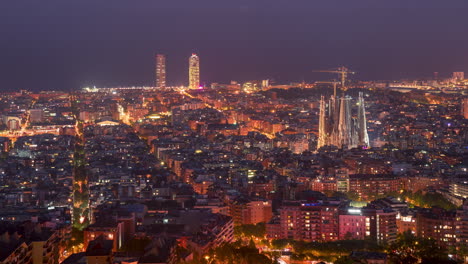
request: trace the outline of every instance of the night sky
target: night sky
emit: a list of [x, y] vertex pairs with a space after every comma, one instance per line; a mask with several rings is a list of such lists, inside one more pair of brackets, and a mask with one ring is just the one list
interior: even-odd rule
[[94, 85], [101, 87], [136, 85], [152, 85], [154, 77], [154, 53], [164, 53], [167, 57], [167, 76], [169, 85], [182, 85], [188, 82], [188, 58], [193, 51], [199, 54], [201, 62], [201, 79], [204, 83], [273, 78], [279, 82], [322, 80], [334, 79], [334, 75], [314, 73], [310, 71], [345, 65], [359, 72], [355, 78], [371, 80], [427, 77], [437, 70], [441, 76], [448, 76], [451, 71], [468, 71], [468, 1], [462, 0], [226, 0], [2, 0], [0, 6], [0, 90], [30, 89], [35, 90], [71, 90]]

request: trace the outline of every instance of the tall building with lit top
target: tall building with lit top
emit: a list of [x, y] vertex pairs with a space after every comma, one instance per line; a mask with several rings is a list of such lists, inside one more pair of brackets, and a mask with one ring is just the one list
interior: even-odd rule
[[320, 102], [319, 129], [319, 134], [317, 148], [330, 145], [336, 146], [339, 148], [351, 148], [359, 146], [368, 147], [369, 143], [363, 94], [361, 92], [356, 103], [357, 107], [357, 116], [353, 118], [352, 111], [352, 97], [346, 96], [339, 98], [332, 95], [328, 103], [322, 95]]
[[468, 119], [468, 98], [463, 98], [461, 104], [461, 115], [466, 119]]
[[453, 72], [452, 78], [456, 81], [463, 80], [465, 79], [465, 75], [464, 72]]
[[200, 85], [200, 77], [199, 62], [199, 58], [196, 54], [192, 54], [192, 55], [189, 59], [189, 88], [193, 89], [197, 89]]
[[165, 88], [166, 86], [166, 60], [165, 55], [161, 54], [157, 54], [156, 57], [156, 88]]

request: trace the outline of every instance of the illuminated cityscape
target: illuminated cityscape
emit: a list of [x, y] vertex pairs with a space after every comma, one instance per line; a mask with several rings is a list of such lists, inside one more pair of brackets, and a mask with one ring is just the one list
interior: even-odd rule
[[159, 88], [165, 88], [166, 86], [166, 59], [164, 55], [162, 54], [157, 54], [156, 57], [156, 87]]
[[195, 89], [199, 88], [200, 84], [200, 71], [199, 58], [196, 54], [192, 54], [189, 59], [189, 88], [194, 89]]
[[[467, 37], [461, 33], [464, 4], [427, 1], [424, 7], [415, 3], [368, 3], [364, 0], [348, 1], [338, 5], [309, 1], [290, 6], [272, 0], [269, 6], [258, 3], [185, 2], [184, 9], [173, 3], [146, 3], [100, 2], [63, 3], [53, 7], [27, 0], [35, 7], [30, 10], [17, 3], [5, 4], [8, 12], [0, 10], [0, 27], [7, 24], [13, 28], [4, 35], [10, 40], [1, 44], [0, 113], [0, 264], [363, 264], [468, 263], [468, 88], [466, 50]], [[203, 58], [203, 81], [200, 81], [200, 57], [191, 51], [196, 49]], [[400, 21], [387, 22], [389, 15], [399, 15]], [[398, 38], [402, 43], [383, 43]], [[452, 28], [440, 33], [439, 28]]]

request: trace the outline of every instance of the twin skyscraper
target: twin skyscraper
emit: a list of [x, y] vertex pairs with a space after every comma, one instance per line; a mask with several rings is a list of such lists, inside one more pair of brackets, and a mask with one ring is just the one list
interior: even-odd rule
[[[200, 87], [200, 67], [199, 58], [196, 54], [192, 54], [189, 59], [189, 89], [196, 89]], [[166, 59], [165, 55], [161, 54], [156, 54], [156, 67], [155, 71], [156, 79], [155, 84], [156, 88], [166, 88]]]

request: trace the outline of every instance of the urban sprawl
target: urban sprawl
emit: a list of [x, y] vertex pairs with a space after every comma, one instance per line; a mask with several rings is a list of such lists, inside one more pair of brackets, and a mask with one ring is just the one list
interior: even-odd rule
[[87, 88], [71, 92], [53, 91], [33, 92], [25, 90], [0, 94], [0, 263], [64, 264], [101, 263], [137, 264], [142, 263], [241, 263], [450, 263], [465, 262], [468, 257], [468, 156], [468, 81], [460, 71], [447, 78], [434, 77], [426, 80], [370, 81], [349, 80], [353, 73], [345, 67], [323, 71], [324, 78], [337, 76], [341, 81], [320, 81], [309, 83], [278, 84], [269, 80], [200, 85], [199, 57], [194, 53], [189, 59], [189, 85], [185, 87], [166, 87], [165, 55], [156, 55], [155, 85], [151, 87]]

